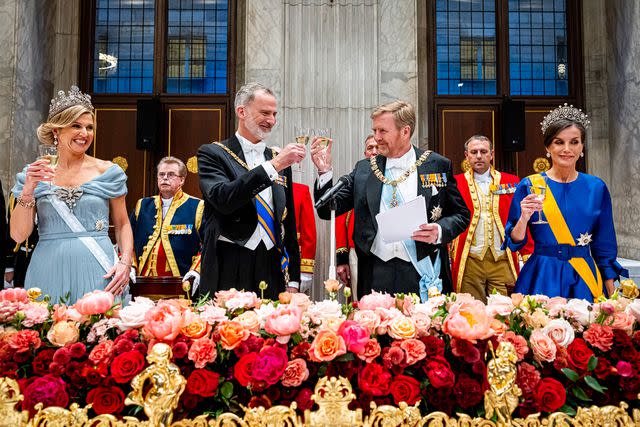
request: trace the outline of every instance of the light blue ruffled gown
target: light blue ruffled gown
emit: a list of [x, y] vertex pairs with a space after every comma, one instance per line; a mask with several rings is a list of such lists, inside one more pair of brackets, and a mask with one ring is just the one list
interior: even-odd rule
[[[68, 303], [73, 303], [85, 294], [97, 289], [104, 289], [110, 280], [101, 278], [107, 272], [78, 237], [83, 236], [92, 236], [107, 256], [112, 267], [116, 258], [114, 247], [108, 235], [109, 213], [109, 203], [111, 199], [127, 194], [126, 175], [118, 165], [112, 165], [102, 174], [77, 188], [83, 192], [72, 206], [72, 211], [87, 232], [73, 232], [53, 206], [48, 197], [56, 197], [63, 201], [70, 199], [64, 195], [70, 190], [52, 184], [40, 182], [36, 188], [35, 193], [38, 223], [39, 241], [32, 256], [25, 278], [25, 288], [37, 287], [50, 296], [52, 304], [69, 294]], [[25, 180], [26, 166], [23, 171], [17, 174], [17, 179], [12, 191], [16, 198], [21, 194]], [[63, 195], [57, 195], [56, 190]]]

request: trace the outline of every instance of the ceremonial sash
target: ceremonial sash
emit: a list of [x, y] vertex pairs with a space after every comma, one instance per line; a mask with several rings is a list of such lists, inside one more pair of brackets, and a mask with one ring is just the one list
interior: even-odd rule
[[[567, 244], [572, 246], [576, 246], [574, 238], [559, 208], [550, 188], [547, 188], [543, 205], [543, 211], [558, 244]], [[603, 294], [603, 281], [599, 269], [595, 265], [596, 274], [594, 275], [592, 270], [585, 258], [571, 258], [569, 261], [570, 264], [588, 286], [595, 300]], [[546, 185], [543, 178], [540, 174], [536, 174], [529, 177], [534, 186], [545, 187]]]

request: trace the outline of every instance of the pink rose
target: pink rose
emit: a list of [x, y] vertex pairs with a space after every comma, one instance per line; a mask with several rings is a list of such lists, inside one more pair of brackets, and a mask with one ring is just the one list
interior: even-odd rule
[[381, 353], [381, 349], [380, 345], [376, 339], [370, 339], [365, 345], [364, 351], [360, 354], [355, 355], [368, 364], [373, 362]]
[[534, 357], [537, 361], [542, 362], [551, 362], [555, 360], [556, 354], [557, 349], [555, 344], [552, 339], [547, 336], [542, 330], [537, 329], [532, 332], [530, 337], [530, 341], [531, 347], [533, 351]]
[[281, 305], [272, 313], [268, 316], [265, 325], [265, 332], [272, 334], [277, 335], [277, 341], [284, 344], [288, 342], [291, 335], [299, 331], [301, 326], [301, 313], [297, 308], [287, 305]]
[[340, 326], [337, 332], [344, 340], [348, 350], [357, 354], [364, 352], [365, 346], [369, 340], [370, 334], [369, 330], [355, 321], [348, 320], [343, 322]]
[[375, 291], [369, 294], [362, 297], [358, 303], [358, 308], [362, 310], [374, 310], [378, 308], [390, 309], [396, 306], [395, 298], [393, 296], [386, 293], [379, 293]]
[[90, 353], [88, 357], [89, 361], [96, 365], [103, 363], [108, 363], [113, 355], [114, 347], [114, 343], [110, 340], [105, 340], [100, 343], [93, 348]]
[[312, 302], [309, 297], [303, 293], [299, 292], [291, 294], [291, 299], [289, 303], [290, 307], [291, 306], [297, 307], [302, 314], [309, 308]]
[[627, 334], [631, 335], [633, 331], [633, 327], [635, 320], [634, 316], [632, 314], [624, 312], [616, 312], [613, 316], [613, 321], [611, 325], [612, 329], [617, 329], [625, 331]]
[[588, 329], [583, 333], [583, 337], [590, 345], [599, 349], [604, 352], [606, 352], [610, 350], [613, 344], [614, 334], [613, 329], [609, 326], [597, 324], [594, 323], [590, 325]]
[[77, 323], [69, 321], [62, 321], [53, 324], [47, 334], [47, 339], [54, 345], [60, 347], [77, 342], [79, 338], [79, 329]]
[[0, 302], [15, 302], [28, 303], [29, 299], [27, 291], [23, 288], [11, 288], [5, 289], [0, 291]]
[[278, 346], [265, 346], [257, 355], [251, 366], [251, 377], [257, 381], [263, 381], [270, 385], [272, 385], [278, 382], [284, 373], [288, 365], [288, 358], [286, 350]]
[[81, 315], [91, 316], [92, 315], [104, 314], [111, 309], [114, 303], [114, 295], [110, 292], [99, 290], [95, 290], [92, 292], [86, 294], [76, 302], [73, 306]]
[[471, 298], [461, 301], [461, 295], [458, 295], [458, 299], [449, 307], [449, 313], [445, 319], [442, 331], [453, 337], [468, 340], [474, 342], [479, 339], [486, 339], [493, 335], [493, 331], [491, 328], [491, 323], [492, 317], [488, 315], [484, 304], [480, 301]]
[[545, 305], [545, 307], [549, 312], [549, 317], [555, 317], [562, 313], [566, 306], [567, 302], [566, 298], [560, 297], [554, 297], [549, 299]]
[[189, 360], [193, 361], [196, 369], [204, 368], [209, 363], [214, 362], [217, 356], [217, 352], [216, 343], [212, 340], [208, 338], [201, 338], [193, 341], [188, 352], [188, 356]]
[[392, 344], [397, 345], [405, 351], [405, 361], [407, 365], [412, 365], [426, 358], [426, 348], [425, 344], [421, 341], [416, 339], [407, 339], [399, 342], [397, 341]]
[[506, 331], [499, 339], [500, 342], [504, 341], [509, 342], [514, 345], [519, 361], [523, 360], [526, 355], [529, 351], [526, 339], [520, 335], [516, 335], [513, 331]]
[[630, 377], [632, 376], [634, 372], [633, 368], [629, 362], [623, 361], [618, 361], [616, 365], [616, 370], [618, 374], [622, 377]]
[[283, 386], [288, 387], [299, 387], [304, 381], [308, 379], [309, 375], [309, 371], [306, 364], [305, 360], [300, 358], [296, 358], [288, 362], [287, 366], [282, 376], [281, 382]]
[[543, 333], [544, 333], [548, 336], [558, 345], [566, 348], [575, 338], [575, 332], [573, 326], [567, 321], [563, 319], [553, 319], [542, 329]]
[[184, 321], [182, 312], [176, 305], [168, 303], [164, 301], [160, 301], [157, 306], [150, 308], [146, 313], [145, 317], [146, 323], [143, 328], [143, 333], [147, 336], [162, 341], [170, 342], [174, 340], [179, 334], [183, 326]]
[[367, 328], [372, 334], [380, 324], [380, 317], [375, 311], [371, 310], [357, 310], [353, 316], [353, 320], [362, 326]]
[[431, 317], [424, 312], [420, 311], [415, 311], [411, 317], [415, 323], [417, 335], [419, 337], [425, 336], [429, 334], [429, 329], [431, 326]]
[[346, 354], [346, 345], [343, 338], [331, 330], [321, 330], [314, 339], [309, 350], [309, 359], [317, 362], [330, 361], [341, 355]]

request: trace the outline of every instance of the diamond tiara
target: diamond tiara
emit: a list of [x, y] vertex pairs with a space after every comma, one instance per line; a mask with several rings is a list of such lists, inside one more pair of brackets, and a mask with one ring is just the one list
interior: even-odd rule
[[82, 93], [77, 86], [71, 86], [71, 87], [67, 95], [63, 90], [58, 91], [57, 96], [51, 100], [49, 111], [48, 119], [50, 119], [57, 114], [72, 106], [81, 105], [93, 111], [93, 107], [91, 101], [91, 96], [87, 94]]
[[541, 129], [543, 134], [545, 133], [548, 127], [558, 120], [565, 119], [579, 123], [586, 129], [591, 125], [587, 115], [579, 109], [565, 103], [564, 105], [560, 106], [555, 109], [550, 111], [550, 113], [546, 115], [541, 123]]

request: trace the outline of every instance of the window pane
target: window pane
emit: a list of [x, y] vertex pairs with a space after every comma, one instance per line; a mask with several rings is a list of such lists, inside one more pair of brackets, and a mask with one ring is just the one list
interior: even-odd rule
[[153, 69], [153, 64], [147, 65], [147, 60], [153, 60], [154, 42], [153, 44], [155, 4], [155, 0], [141, 0], [134, 2], [112, 0], [110, 1], [97, 1], [96, 8], [95, 44], [93, 71], [93, 92], [98, 93], [152, 93]]
[[228, 9], [228, 0], [171, 0], [168, 5], [168, 17], [166, 63], [167, 76], [166, 81], [167, 93], [204, 94], [224, 94], [228, 92], [227, 85]]
[[511, 95], [564, 96], [568, 95], [567, 37], [566, 20], [566, 0], [509, 0], [509, 38], [510, 64]]
[[436, 18], [437, 94], [442, 95], [496, 95], [496, 59], [496, 25], [494, 0], [484, 0], [469, 2], [462, 2], [458, 0], [438, 0], [436, 6]]

